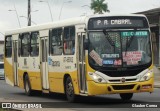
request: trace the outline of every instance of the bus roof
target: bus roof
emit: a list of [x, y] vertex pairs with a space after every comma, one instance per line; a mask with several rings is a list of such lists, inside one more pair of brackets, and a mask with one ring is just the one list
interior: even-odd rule
[[127, 16], [136, 17], [134, 16], [139, 17], [147, 17], [145, 15], [141, 14], [102, 14], [104, 15], [99, 14], [98, 15], [94, 15], [88, 16], [89, 18], [100, 17], [110, 17], [123, 16]]
[[100, 15], [96, 14], [98, 15], [83, 16], [74, 18], [71, 18], [64, 20], [57, 21], [43, 24], [38, 25], [30, 26], [25, 27], [12, 30], [6, 31], [5, 33], [6, 37], [8, 35], [20, 34], [18, 33], [32, 32], [42, 30], [61, 27], [75, 25], [80, 24], [84, 24], [88, 22], [86, 21], [90, 19], [89, 18], [104, 17], [109, 17], [124, 16], [131, 16], [135, 17], [133, 16], [142, 17], [146, 17], [145, 15], [139, 14], [115, 14], [117, 15], [113, 14], [106, 14]]
[[10, 35], [22, 33], [28, 32], [32, 32], [42, 30], [48, 29], [56, 27], [60, 27], [73, 25], [80, 24], [84, 23], [84, 17], [76, 17], [78, 18], [74, 18], [63, 20], [52, 22], [47, 23], [38, 25], [30, 26], [25, 27], [12, 30], [8, 31], [6, 31], [5, 35]]

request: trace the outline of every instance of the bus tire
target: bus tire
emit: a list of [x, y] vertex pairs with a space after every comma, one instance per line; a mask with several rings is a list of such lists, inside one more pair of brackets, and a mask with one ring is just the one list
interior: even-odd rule
[[31, 86], [28, 75], [26, 75], [24, 79], [24, 83], [25, 93], [28, 97], [29, 96], [33, 95], [33, 89], [32, 91]]
[[127, 101], [131, 100], [132, 96], [133, 98], [133, 93], [121, 93], [120, 96], [122, 100]]
[[68, 77], [67, 78], [65, 82], [65, 93], [66, 97], [69, 102], [75, 102], [76, 96], [74, 92], [74, 89], [71, 77], [70, 76]]

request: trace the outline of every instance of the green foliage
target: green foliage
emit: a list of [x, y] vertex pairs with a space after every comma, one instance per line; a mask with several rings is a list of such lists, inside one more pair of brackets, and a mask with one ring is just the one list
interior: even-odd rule
[[91, 10], [94, 10], [94, 14], [98, 13], [99, 14], [103, 14], [103, 12], [109, 12], [108, 8], [108, 4], [103, 2], [106, 0], [92, 0], [91, 4], [91, 8], [90, 6]]

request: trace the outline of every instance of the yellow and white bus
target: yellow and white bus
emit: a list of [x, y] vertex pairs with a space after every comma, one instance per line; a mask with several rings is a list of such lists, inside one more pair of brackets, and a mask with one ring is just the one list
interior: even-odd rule
[[77, 95], [89, 96], [105, 94], [120, 94], [120, 97], [124, 100], [131, 100], [133, 93], [146, 92], [153, 92], [153, 81], [154, 83], [153, 74], [152, 52], [151, 41], [151, 34], [147, 18], [143, 15], [128, 14], [130, 15], [102, 15], [86, 16], [39, 25], [7, 31], [5, 35], [5, 55], [4, 59], [5, 75], [5, 79], [8, 84], [22, 88], [24, 88], [27, 95], [32, 95], [34, 91], [41, 91], [45, 93], [53, 92], [66, 94], [67, 99], [72, 102], [74, 101]]

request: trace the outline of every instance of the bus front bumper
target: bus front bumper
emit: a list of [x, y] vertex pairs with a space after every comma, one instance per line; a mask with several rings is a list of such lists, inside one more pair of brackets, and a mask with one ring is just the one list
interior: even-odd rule
[[97, 83], [93, 81], [87, 81], [88, 85], [88, 95], [95, 95], [108, 94], [112, 94], [127, 93], [132, 93], [147, 92], [153, 92], [154, 86], [153, 84], [154, 80], [153, 78], [150, 78], [150, 80], [141, 82], [137, 82], [123, 83], [118, 83], [114, 84], [108, 83], [103, 84], [101, 83]]

